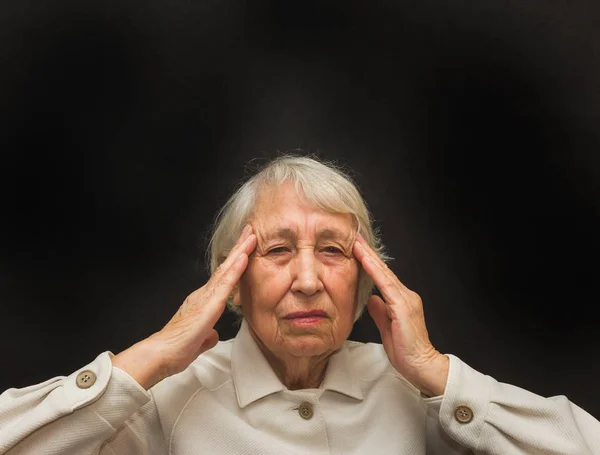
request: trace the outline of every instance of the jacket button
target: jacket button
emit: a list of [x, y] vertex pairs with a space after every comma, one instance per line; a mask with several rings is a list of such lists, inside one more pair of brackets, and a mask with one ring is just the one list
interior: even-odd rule
[[299, 414], [302, 418], [307, 420], [311, 419], [314, 413], [313, 409], [312, 404], [307, 402], [302, 402], [304, 403], [301, 403], [298, 409]]
[[463, 405], [459, 405], [456, 409], [454, 414], [457, 421], [461, 423], [467, 423], [473, 420], [473, 412], [470, 407]]
[[96, 380], [96, 376], [94, 372], [90, 370], [86, 370], [79, 373], [76, 378], [76, 383], [78, 387], [82, 389], [86, 389], [90, 387], [94, 384]]

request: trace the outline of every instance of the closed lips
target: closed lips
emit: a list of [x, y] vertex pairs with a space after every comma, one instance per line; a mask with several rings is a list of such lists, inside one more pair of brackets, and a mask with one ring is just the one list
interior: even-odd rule
[[313, 317], [325, 317], [328, 315], [323, 311], [312, 311], [308, 312], [297, 312], [286, 315], [286, 319], [306, 318]]

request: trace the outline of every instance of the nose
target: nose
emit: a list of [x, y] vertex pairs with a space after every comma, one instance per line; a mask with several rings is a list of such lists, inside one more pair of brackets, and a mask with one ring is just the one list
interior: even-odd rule
[[312, 295], [324, 289], [322, 279], [322, 266], [315, 256], [311, 247], [306, 249], [299, 249], [292, 261], [291, 267], [292, 279], [291, 291], [300, 292], [308, 296]]

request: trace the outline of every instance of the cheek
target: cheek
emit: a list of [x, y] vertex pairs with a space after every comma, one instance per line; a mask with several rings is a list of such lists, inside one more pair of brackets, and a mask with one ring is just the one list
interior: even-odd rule
[[339, 276], [341, 280], [345, 280], [349, 285], [357, 284], [358, 280], [359, 270], [358, 265], [356, 260], [352, 259], [346, 259], [343, 263], [333, 264], [329, 267], [329, 270]]
[[349, 305], [353, 304], [355, 299], [358, 288], [358, 279], [359, 277], [358, 268], [355, 263], [349, 263], [344, 267], [332, 267], [327, 269], [327, 280], [330, 285], [330, 292], [335, 294], [337, 302]]
[[272, 307], [278, 303], [288, 291], [291, 285], [291, 281], [289, 271], [284, 267], [276, 266], [272, 262], [255, 258], [249, 265], [242, 278], [243, 285], [247, 290], [246, 295], [250, 296], [254, 305], [258, 304], [262, 307]]

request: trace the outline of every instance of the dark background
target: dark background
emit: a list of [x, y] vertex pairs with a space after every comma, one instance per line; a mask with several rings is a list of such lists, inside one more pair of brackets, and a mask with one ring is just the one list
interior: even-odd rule
[[[457, 355], [479, 371], [545, 396], [563, 394], [595, 416], [600, 417], [597, 296], [599, 206], [600, 12], [599, 2], [535, 1], [438, 2], [224, 1], [60, 1], [48, 2], [4, 2], [0, 14], [0, 139], [1, 143], [0, 328], [0, 391], [71, 373], [107, 349], [116, 353], [162, 328], [187, 295], [206, 281], [205, 246], [213, 216], [247, 173], [243, 166], [253, 158], [267, 159], [296, 148], [349, 167], [364, 194], [394, 260], [391, 266], [401, 280], [423, 298], [431, 340], [439, 350]], [[374, 325], [367, 314], [357, 324], [351, 338], [363, 341], [380, 341]], [[222, 340], [234, 336], [233, 316], [225, 314], [218, 325]]]

